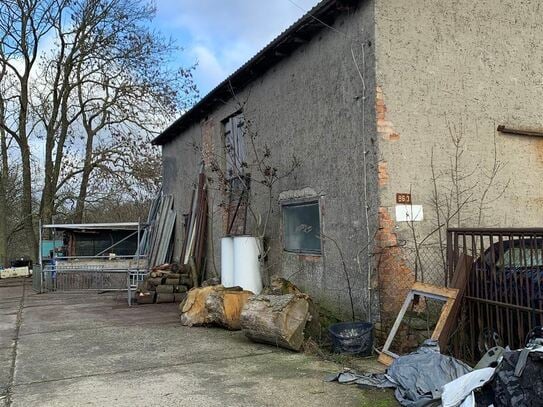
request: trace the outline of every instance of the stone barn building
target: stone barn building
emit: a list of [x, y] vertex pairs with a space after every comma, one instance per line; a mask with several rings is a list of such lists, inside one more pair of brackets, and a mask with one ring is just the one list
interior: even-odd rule
[[[543, 214], [543, 137], [539, 137], [543, 124], [543, 35], [541, 6], [538, 1], [352, 0], [324, 0], [202, 99], [154, 140], [163, 150], [164, 194], [173, 194], [179, 218], [189, 209], [193, 187], [203, 162], [209, 180], [208, 189], [211, 201], [208, 276], [220, 272], [220, 238], [228, 234], [259, 234], [265, 228], [266, 262], [262, 272], [265, 281], [275, 274], [288, 278], [315, 298], [324, 309], [343, 316], [350, 316], [349, 284], [357, 319], [387, 319], [403, 300], [406, 288], [416, 279], [445, 285], [445, 231], [448, 226], [526, 227], [541, 225]], [[177, 227], [176, 248], [181, 248], [182, 231]]]

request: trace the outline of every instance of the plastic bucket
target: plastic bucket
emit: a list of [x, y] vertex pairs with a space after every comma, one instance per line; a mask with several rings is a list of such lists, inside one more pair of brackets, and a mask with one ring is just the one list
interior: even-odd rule
[[328, 330], [332, 343], [333, 351], [339, 353], [356, 354], [362, 356], [369, 356], [372, 354], [373, 344], [373, 324], [368, 322], [344, 322], [330, 325]]

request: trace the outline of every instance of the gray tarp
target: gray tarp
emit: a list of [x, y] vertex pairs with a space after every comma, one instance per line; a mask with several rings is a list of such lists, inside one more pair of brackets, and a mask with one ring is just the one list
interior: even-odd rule
[[362, 375], [357, 375], [352, 372], [345, 372], [327, 377], [327, 381], [337, 381], [341, 383], [355, 383], [362, 386], [370, 386], [383, 388], [388, 387], [396, 388], [395, 395], [402, 406], [411, 407], [417, 407], [439, 405], [442, 387], [446, 384], [472, 371], [470, 367], [450, 356], [440, 354], [438, 345], [435, 341], [427, 340], [416, 352], [397, 358], [384, 374]]

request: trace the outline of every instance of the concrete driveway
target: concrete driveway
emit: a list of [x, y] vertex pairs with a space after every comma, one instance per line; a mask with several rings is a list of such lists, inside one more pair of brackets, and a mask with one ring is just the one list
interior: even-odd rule
[[339, 366], [304, 355], [269, 346], [251, 343], [241, 333], [209, 328], [186, 328], [178, 323], [177, 308], [174, 304], [147, 305], [128, 308], [121, 295], [103, 294], [34, 294], [29, 280], [0, 280], [0, 407], [9, 406], [196, 406], [373, 406], [394, 405], [390, 393], [378, 391], [365, 392], [355, 387], [322, 382], [326, 373], [338, 371]]

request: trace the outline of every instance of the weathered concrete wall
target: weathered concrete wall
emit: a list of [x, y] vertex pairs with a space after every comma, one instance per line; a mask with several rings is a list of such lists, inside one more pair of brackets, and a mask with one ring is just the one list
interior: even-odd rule
[[175, 235], [174, 258], [178, 259], [182, 248], [183, 224], [183, 215], [190, 211], [192, 192], [197, 182], [202, 160], [200, 151], [201, 147], [201, 133], [199, 124], [195, 124], [185, 132], [182, 136], [177, 138], [162, 148], [163, 176], [163, 194], [174, 196], [174, 206], [177, 213], [175, 231]]
[[[543, 31], [541, 27], [542, 7], [538, 1], [491, 0], [471, 1], [420, 0], [416, 1], [394, 0], [376, 0], [376, 18], [377, 124], [379, 133], [380, 165], [380, 210], [387, 240], [391, 247], [403, 244], [412, 247], [415, 239], [408, 223], [394, 223], [395, 193], [412, 192], [413, 203], [424, 205], [424, 221], [415, 223], [415, 236], [419, 242], [434, 230], [437, 224], [434, 198], [433, 166], [443, 222], [446, 212], [455, 213], [458, 200], [462, 204], [460, 219], [454, 216], [450, 225], [520, 227], [541, 226], [543, 212], [543, 139], [507, 135], [494, 132], [498, 124], [516, 128], [543, 129], [543, 94], [542, 90]], [[409, 279], [402, 256], [390, 256], [394, 265], [382, 268], [382, 281]], [[435, 261], [439, 273], [440, 263], [434, 251], [427, 262]], [[489, 178], [495, 163], [500, 167], [491, 183]], [[457, 153], [451, 136], [462, 138]], [[394, 290], [383, 296], [384, 303], [399, 292]], [[426, 243], [436, 243], [438, 236], [436, 232]], [[452, 181], [456, 166], [459, 170], [456, 183]], [[447, 202], [451, 203], [451, 210], [446, 209]], [[481, 198], [483, 210], [480, 217]]]
[[[350, 314], [346, 281], [337, 249], [330, 240], [323, 241], [323, 256], [303, 256], [283, 251], [279, 196], [296, 196], [300, 190], [311, 191], [320, 198], [322, 220], [321, 229], [324, 234], [338, 241], [351, 275], [358, 317], [365, 317], [368, 269], [372, 263], [368, 257], [366, 221], [372, 237], [377, 228], [377, 161], [375, 123], [374, 21], [373, 2], [367, 1], [354, 11], [345, 13], [333, 23], [336, 30], [326, 29], [290, 55], [210, 115], [200, 126], [196, 125], [164, 147], [165, 191], [175, 193], [176, 204], [188, 208], [188, 188], [195, 178], [197, 169], [194, 153], [189, 145], [196, 140], [199, 145], [204, 134], [206, 151], [216, 156], [223, 155], [222, 121], [239, 110], [242, 103], [246, 120], [250, 121], [251, 131], [259, 135], [254, 139], [259, 152], [266, 144], [270, 149], [270, 160], [279, 170], [289, 168], [293, 155], [303, 163], [292, 175], [280, 181], [274, 190], [270, 223], [267, 233], [271, 245], [264, 279], [276, 273], [290, 279], [317, 299], [320, 304], [334, 312], [346, 315]], [[222, 201], [221, 192], [211, 191], [214, 208], [214, 256], [208, 263], [208, 268], [215, 264], [220, 271], [219, 240], [226, 231], [218, 204]], [[267, 205], [266, 189], [252, 183], [251, 208], [265, 217]], [[369, 207], [369, 220], [365, 215], [365, 204]], [[360, 270], [355, 260], [360, 253]], [[364, 142], [367, 153], [364, 161]], [[366, 177], [363, 171], [366, 160]]]

